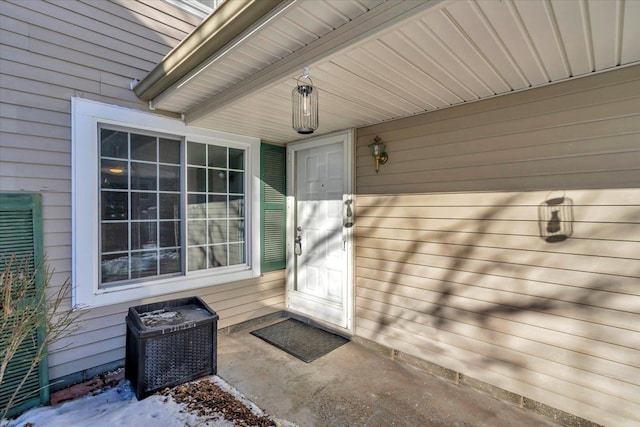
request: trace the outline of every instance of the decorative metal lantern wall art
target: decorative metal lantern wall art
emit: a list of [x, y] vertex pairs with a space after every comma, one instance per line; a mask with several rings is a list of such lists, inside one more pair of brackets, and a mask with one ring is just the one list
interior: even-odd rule
[[[297, 78], [297, 84], [292, 93], [292, 125], [295, 131], [300, 134], [312, 134], [318, 127], [318, 92], [317, 88], [313, 86], [313, 82], [309, 76], [309, 68], [304, 66], [302, 75]], [[304, 79], [309, 83], [303, 83]]]
[[564, 196], [549, 199], [539, 205], [539, 220], [540, 234], [543, 239], [550, 243], [560, 242], [565, 240], [573, 234], [573, 204], [572, 200]]
[[388, 160], [388, 155], [385, 151], [385, 144], [381, 142], [381, 138], [378, 136], [376, 136], [373, 143], [369, 144], [368, 146], [375, 161], [375, 167], [376, 173], [378, 173], [380, 164], [385, 164]]

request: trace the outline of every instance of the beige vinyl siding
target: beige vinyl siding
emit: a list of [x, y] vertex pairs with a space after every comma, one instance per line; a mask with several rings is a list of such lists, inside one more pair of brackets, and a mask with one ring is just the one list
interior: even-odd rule
[[[357, 136], [356, 277], [356, 334], [371, 340], [564, 411], [605, 425], [628, 426], [640, 424], [640, 199], [640, 68], [638, 66], [360, 129]], [[551, 244], [540, 237], [538, 206], [550, 198], [564, 195], [573, 201], [573, 235], [565, 241]], [[390, 159], [377, 175], [367, 146], [378, 134], [386, 144]]]
[[[0, 30], [0, 192], [38, 192], [43, 195], [44, 243], [49, 266], [54, 270], [51, 288], [56, 290], [71, 274], [71, 127], [70, 98], [76, 96], [146, 111], [147, 105], [140, 102], [129, 88], [132, 79], [141, 79], [178, 43], [199, 23], [199, 19], [162, 1], [151, 0], [137, 1], [1, 1], [0, 10], [2, 22]], [[284, 272], [275, 272], [258, 279], [217, 286], [187, 293], [176, 293], [153, 299], [87, 310], [79, 331], [53, 348], [49, 360], [51, 380], [103, 365], [116, 363], [124, 359], [125, 319], [128, 307], [138, 304], [196, 294], [202, 297], [220, 316], [219, 326], [223, 327], [281, 310], [284, 304]]]
[[[125, 359], [125, 318], [129, 306], [136, 305], [127, 303], [98, 308], [91, 310], [91, 318], [85, 320], [83, 327], [76, 335], [65, 339], [57, 344], [61, 349], [50, 356], [50, 373], [55, 379], [78, 371], [78, 366], [94, 367]], [[182, 292], [144, 300], [145, 304], [172, 298], [179, 298], [198, 295], [220, 316], [217, 327], [222, 328], [262, 316], [272, 314], [283, 309], [284, 278], [284, 269], [263, 275], [258, 279], [229, 283], [201, 289], [197, 291]]]

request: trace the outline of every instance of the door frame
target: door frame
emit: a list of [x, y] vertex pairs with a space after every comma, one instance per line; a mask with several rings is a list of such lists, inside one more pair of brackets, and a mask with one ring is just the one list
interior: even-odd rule
[[[354, 200], [353, 190], [354, 186], [354, 130], [348, 130], [312, 138], [288, 144], [286, 148], [287, 164], [287, 187], [286, 242], [286, 260], [287, 270], [285, 304], [287, 311], [307, 317], [304, 313], [298, 313], [291, 306], [291, 293], [295, 287], [295, 257], [294, 250], [296, 203], [295, 197], [296, 171], [295, 152], [315, 147], [340, 143], [344, 143], [345, 160], [343, 165], [346, 191], [343, 195], [343, 200], [347, 199]], [[311, 319], [332, 329], [352, 335], [354, 331], [354, 275], [353, 228], [342, 228], [346, 235], [346, 247], [345, 286], [346, 295], [345, 306], [347, 323], [346, 321], [346, 329], [318, 318]], [[354, 210], [354, 203], [351, 204], [352, 210]]]

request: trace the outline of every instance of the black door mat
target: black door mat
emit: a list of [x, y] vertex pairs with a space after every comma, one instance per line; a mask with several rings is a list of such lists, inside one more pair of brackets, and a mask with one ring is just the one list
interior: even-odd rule
[[311, 362], [316, 359], [349, 342], [349, 340], [340, 336], [334, 334], [314, 327], [294, 319], [288, 319], [251, 332], [251, 334], [265, 341], [307, 363]]

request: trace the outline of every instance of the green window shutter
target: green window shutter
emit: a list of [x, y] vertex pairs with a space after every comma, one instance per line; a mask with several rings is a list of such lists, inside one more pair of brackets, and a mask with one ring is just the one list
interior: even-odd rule
[[[6, 262], [15, 255], [14, 267], [21, 265], [25, 258], [29, 258], [29, 269], [33, 270], [39, 268], [35, 285], [33, 290], [34, 294], [44, 292], [42, 264], [43, 260], [42, 221], [42, 209], [41, 194], [0, 194], [0, 271], [4, 270]], [[25, 339], [8, 365], [0, 389], [0, 412], [5, 408], [18, 385], [25, 378], [38, 347], [44, 338], [44, 330], [39, 330]], [[19, 394], [14, 400], [7, 416], [11, 417], [18, 414], [31, 407], [46, 403], [49, 399], [48, 382], [48, 365], [45, 357], [29, 375], [20, 390]], [[9, 331], [0, 331], [0, 346], [5, 346], [8, 340]]]
[[261, 268], [263, 272], [286, 268], [286, 151], [284, 147], [262, 144], [261, 149]]

